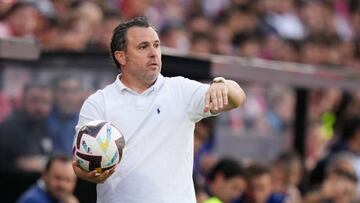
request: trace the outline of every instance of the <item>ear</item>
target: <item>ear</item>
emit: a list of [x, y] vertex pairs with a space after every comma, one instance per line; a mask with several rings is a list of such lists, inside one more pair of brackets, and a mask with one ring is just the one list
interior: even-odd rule
[[126, 65], [126, 55], [124, 51], [115, 51], [114, 53], [115, 57], [118, 62], [122, 66]]

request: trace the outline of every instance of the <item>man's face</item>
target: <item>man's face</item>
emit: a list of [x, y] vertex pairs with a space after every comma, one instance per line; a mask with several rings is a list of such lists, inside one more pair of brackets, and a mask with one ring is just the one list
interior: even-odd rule
[[49, 193], [54, 197], [58, 199], [61, 199], [66, 196], [71, 194], [74, 190], [76, 183], [76, 176], [74, 172], [72, 167], [71, 162], [66, 162], [59, 160], [55, 160], [51, 166], [48, 172], [47, 172], [43, 175], [43, 179], [46, 185], [46, 187]]
[[125, 61], [119, 62], [122, 66], [122, 71], [123, 75], [142, 84], [147, 85], [151, 85], [155, 81], [161, 70], [161, 58], [160, 41], [157, 34], [153, 28], [149, 27], [131, 27], [127, 32], [127, 49], [125, 52]]
[[23, 36], [29, 34], [34, 34], [37, 24], [36, 20], [37, 12], [32, 6], [27, 6], [23, 7], [17, 11], [10, 17], [9, 21], [15, 35], [18, 36]]
[[62, 113], [67, 114], [71, 114], [69, 115], [76, 113], [80, 110], [82, 101], [82, 97], [80, 83], [75, 79], [70, 79], [68, 80], [60, 81], [56, 90], [55, 99], [56, 99], [56, 103], [62, 112]]
[[252, 178], [252, 179], [250, 182], [250, 187], [252, 195], [253, 195], [254, 203], [265, 203], [271, 194], [272, 191], [271, 178], [270, 174], [264, 174], [257, 176]]
[[245, 181], [242, 177], [238, 176], [233, 177], [228, 179], [223, 179], [222, 184], [222, 193], [217, 195], [219, 196], [219, 198], [225, 203], [233, 201], [236, 198], [240, 196], [241, 192], [243, 192], [245, 189], [246, 185]]
[[46, 118], [49, 114], [52, 106], [52, 93], [50, 88], [43, 88], [33, 87], [28, 90], [28, 91], [24, 96], [24, 108], [25, 110], [33, 119], [38, 120], [42, 120]]

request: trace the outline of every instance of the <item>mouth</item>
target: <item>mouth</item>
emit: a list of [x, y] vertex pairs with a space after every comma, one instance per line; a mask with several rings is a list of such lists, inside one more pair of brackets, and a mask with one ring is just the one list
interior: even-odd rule
[[149, 62], [148, 65], [158, 65], [158, 63], [154, 61], [155, 62]]
[[152, 68], [156, 68], [159, 67], [159, 64], [155, 62], [152, 62], [148, 63], [148, 66]]

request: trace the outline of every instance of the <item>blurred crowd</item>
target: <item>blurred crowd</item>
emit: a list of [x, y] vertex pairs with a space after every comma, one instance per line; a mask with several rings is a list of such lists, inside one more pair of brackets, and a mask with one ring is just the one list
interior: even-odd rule
[[73, 138], [75, 134], [75, 126], [78, 120], [78, 114], [83, 101], [87, 96], [83, 90], [79, 79], [70, 75], [64, 75], [54, 78], [52, 84], [40, 81], [32, 81], [26, 84], [24, 87], [20, 101], [21, 105], [17, 107], [0, 123], [0, 171], [5, 172], [42, 172], [49, 155], [56, 153], [66, 154], [72, 156], [72, 148]]
[[[108, 52], [112, 31], [116, 25], [123, 21], [139, 15], [147, 16], [156, 28], [159, 34], [162, 46], [173, 48], [185, 53], [205, 54], [209, 53], [311, 64], [331, 69], [360, 69], [360, 2], [356, 0], [223, 0], [219, 1], [203, 0], [0, 0], [0, 38], [21, 37], [36, 40], [44, 51], [95, 52]], [[195, 151], [194, 178], [199, 202], [213, 201], [245, 203], [306, 202], [328, 202], [345, 203], [356, 202], [360, 195], [360, 92], [346, 92], [336, 89], [317, 89], [311, 91], [309, 96], [308, 117], [305, 153], [303, 157], [290, 150], [291, 140], [283, 153], [265, 163], [258, 163], [254, 161], [240, 162], [236, 159], [217, 157], [214, 153], [214, 144], [213, 121], [209, 119], [198, 123], [195, 130]], [[71, 154], [72, 141], [81, 105], [89, 92], [84, 91], [78, 78], [66, 75], [53, 78], [52, 84], [32, 80], [24, 87], [19, 104], [10, 101], [0, 93], [0, 170], [5, 171], [43, 172], [48, 155], [58, 152]], [[294, 114], [295, 97], [291, 88], [280, 86], [261, 87], [256, 84], [246, 84], [247, 100], [243, 108], [230, 112], [227, 121], [235, 132], [240, 132], [244, 128], [251, 128], [261, 135], [274, 134], [283, 135], [283, 139], [291, 139]]]
[[[213, 203], [328, 203], [356, 203], [360, 202], [360, 184], [359, 180], [360, 176], [360, 141], [360, 115], [346, 117], [343, 122], [337, 133], [337, 137], [325, 143], [321, 146], [319, 142], [312, 140], [306, 142], [314, 142], [306, 145], [306, 153], [309, 153], [309, 147], [312, 146], [314, 151], [322, 154], [315, 158], [310, 166], [308, 157], [303, 157], [296, 152], [290, 149], [286, 149], [278, 154], [272, 159], [262, 162], [254, 160], [240, 161], [235, 157], [220, 157], [215, 155], [208, 150], [204, 150], [205, 145], [195, 148], [195, 152], [197, 156], [201, 155], [199, 167], [195, 163], [194, 178], [197, 194], [198, 202]], [[195, 144], [197, 139], [203, 139], [204, 126], [208, 125], [208, 121], [202, 121], [196, 126], [195, 135]], [[319, 123], [312, 123], [308, 125], [309, 131], [322, 131]], [[322, 132], [309, 132], [309, 136], [313, 136]], [[210, 125], [207, 129], [211, 129]]]
[[54, 0], [8, 0], [0, 2], [0, 37], [28, 37], [36, 39], [41, 45], [44, 50], [69, 50], [74, 51], [97, 50], [108, 50], [112, 29], [120, 22], [139, 15], [147, 16], [159, 32], [163, 46], [172, 47], [185, 52], [213, 53], [287, 61], [308, 63], [317, 65], [344, 66], [359, 68], [360, 42], [359, 44], [360, 22], [359, 2], [355, 0], [226, 0], [219, 1], [199, 0]]

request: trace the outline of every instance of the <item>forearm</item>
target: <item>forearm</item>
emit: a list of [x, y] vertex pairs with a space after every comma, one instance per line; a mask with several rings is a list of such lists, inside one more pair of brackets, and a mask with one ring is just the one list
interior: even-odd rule
[[230, 110], [238, 107], [244, 103], [246, 96], [244, 92], [240, 86], [234, 81], [230, 80], [226, 80], [222, 78], [220, 78], [221, 81], [214, 82], [210, 85], [209, 89], [206, 94], [205, 105], [204, 113], [205, 112], [209, 110], [214, 114]]
[[225, 83], [228, 88], [228, 99], [229, 103], [227, 108], [228, 110], [232, 109], [237, 108], [243, 104], [246, 98], [246, 95], [242, 88], [239, 85], [239, 84], [232, 80], [226, 80]]

